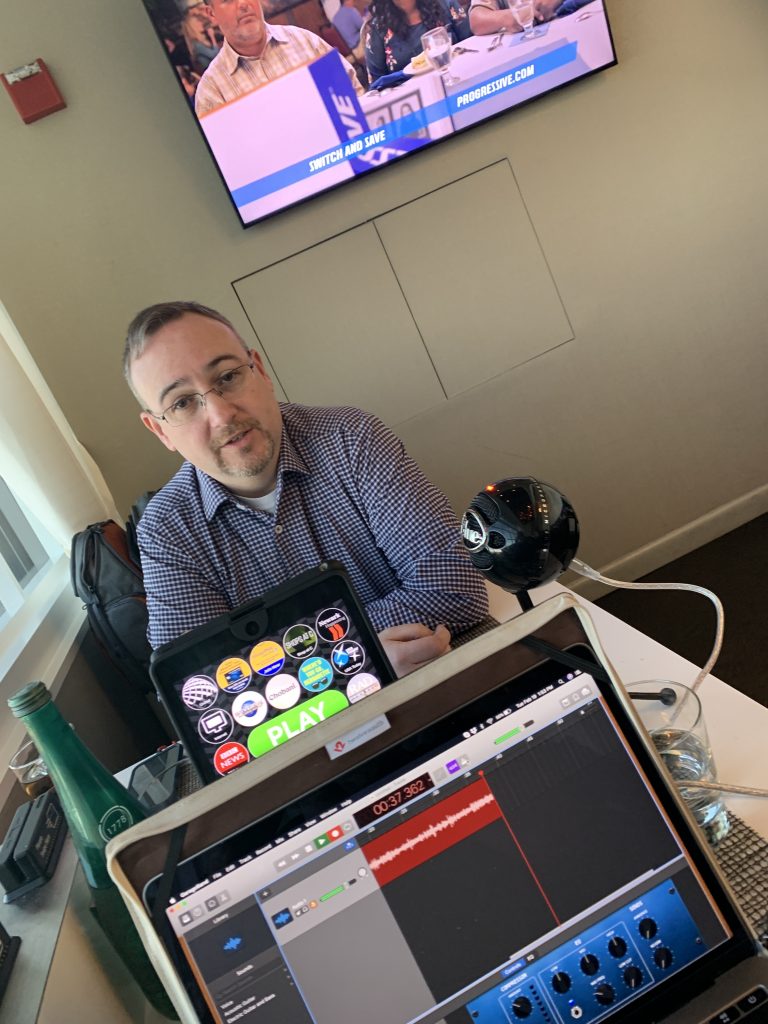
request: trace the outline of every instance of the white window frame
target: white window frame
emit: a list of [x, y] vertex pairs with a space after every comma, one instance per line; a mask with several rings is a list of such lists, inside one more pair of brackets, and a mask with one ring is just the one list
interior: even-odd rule
[[61, 549], [42, 523], [37, 522], [33, 516], [26, 515], [7, 485], [0, 469], [0, 513], [7, 522], [19, 545], [32, 563], [31, 570], [19, 581], [6, 558], [0, 552], [0, 604], [2, 608], [0, 615], [0, 635], [7, 624], [14, 617], [37, 586], [51, 570], [54, 562], [61, 556]]
[[71, 586], [69, 558], [72, 536], [89, 523], [119, 517], [114, 502], [98, 468], [78, 440], [0, 300], [0, 474], [19, 507], [25, 524], [11, 518], [11, 525], [21, 525], [22, 541], [26, 529], [34, 534], [50, 558], [20, 587], [4, 559], [0, 557], [0, 599], [7, 613], [0, 618], [0, 757], [6, 765], [24, 731], [6, 707], [7, 697], [31, 681], [41, 680], [55, 691], [76, 654], [78, 637], [85, 625], [85, 613]]
[[[3, 479], [0, 491], [0, 508], [6, 515], [12, 528], [25, 548], [31, 547], [36, 543], [45, 560], [38, 560], [32, 571], [22, 582], [18, 582], [6, 560], [0, 556], [0, 602], [4, 609], [0, 619], [0, 681], [4, 677], [28, 644], [37, 643], [35, 636], [43, 620], [57, 601], [66, 596], [69, 585], [69, 565], [67, 554], [38, 519], [21, 507], [8, 488], [11, 505], [2, 503], [7, 486]], [[0, 447], [0, 470], [2, 469], [3, 453]]]

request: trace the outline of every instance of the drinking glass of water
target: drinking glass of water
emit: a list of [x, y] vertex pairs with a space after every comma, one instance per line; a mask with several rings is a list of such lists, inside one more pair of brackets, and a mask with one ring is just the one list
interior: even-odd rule
[[52, 781], [49, 775], [48, 770], [34, 742], [28, 737], [9, 762], [9, 766], [29, 798], [33, 799], [53, 786]]
[[516, 19], [523, 29], [522, 39], [533, 39], [545, 33], [546, 29], [541, 26], [534, 26], [534, 0], [517, 0], [513, 8]]
[[452, 58], [452, 39], [446, 27], [439, 26], [422, 34], [421, 41], [423, 50], [433, 68], [441, 72], [445, 85], [454, 85], [460, 80], [451, 74], [449, 66]]
[[684, 786], [686, 782], [715, 782], [717, 777], [715, 765], [698, 695], [684, 684], [663, 680], [654, 680], [628, 684], [628, 690], [635, 700], [635, 707], [661, 758], [697, 822], [704, 830], [710, 843], [717, 843], [727, 834], [730, 826], [722, 795], [719, 791]]

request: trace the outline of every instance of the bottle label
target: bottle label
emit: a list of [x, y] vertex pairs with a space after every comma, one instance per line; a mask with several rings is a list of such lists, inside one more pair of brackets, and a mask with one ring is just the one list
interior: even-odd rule
[[101, 837], [106, 842], [135, 823], [133, 817], [129, 810], [123, 806], [119, 805], [115, 805], [105, 812], [101, 818], [98, 826]]

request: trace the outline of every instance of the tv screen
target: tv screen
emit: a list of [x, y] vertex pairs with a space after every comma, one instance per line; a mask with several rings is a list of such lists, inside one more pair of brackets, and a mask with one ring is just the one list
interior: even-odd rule
[[287, 207], [373, 171], [530, 100], [617, 63], [603, 0], [472, 0], [410, 0], [147, 0], [143, 1], [189, 105], [196, 118], [244, 227]]

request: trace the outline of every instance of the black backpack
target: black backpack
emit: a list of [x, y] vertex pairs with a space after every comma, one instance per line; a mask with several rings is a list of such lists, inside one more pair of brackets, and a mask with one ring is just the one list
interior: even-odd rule
[[71, 551], [71, 581], [74, 592], [83, 602], [92, 632], [112, 663], [132, 686], [144, 694], [154, 693], [149, 673], [150, 646], [147, 639], [148, 619], [142, 573], [136, 541], [136, 524], [153, 492], [147, 492], [133, 507], [125, 529], [113, 520], [92, 524], [73, 536]]

